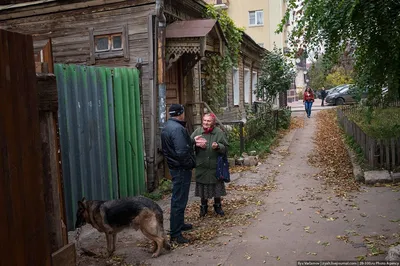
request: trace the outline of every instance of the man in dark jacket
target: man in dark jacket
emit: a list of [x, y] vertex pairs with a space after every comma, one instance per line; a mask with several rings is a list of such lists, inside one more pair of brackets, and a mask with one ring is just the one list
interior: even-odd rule
[[327, 95], [327, 93], [324, 87], [322, 87], [321, 92], [321, 100], [322, 98], [321, 106], [324, 106], [324, 101]]
[[184, 120], [184, 107], [179, 104], [172, 104], [169, 109], [169, 113], [170, 117], [162, 130], [161, 134], [162, 148], [164, 156], [167, 162], [172, 179], [172, 186], [173, 184], [171, 203], [170, 226], [170, 230], [171, 240], [181, 244], [190, 242], [189, 240], [182, 235], [182, 231], [191, 230], [193, 225], [184, 223], [184, 213], [187, 205], [190, 186], [192, 174], [192, 170], [195, 166], [195, 160], [193, 144], [189, 135], [185, 127], [186, 123]]

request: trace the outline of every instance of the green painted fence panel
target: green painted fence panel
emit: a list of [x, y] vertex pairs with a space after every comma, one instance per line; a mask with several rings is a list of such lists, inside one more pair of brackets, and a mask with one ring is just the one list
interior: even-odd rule
[[114, 68], [113, 84], [114, 90], [115, 114], [116, 125], [117, 147], [118, 168], [119, 178], [119, 191], [121, 197], [138, 195], [146, 192], [145, 182], [144, 159], [143, 130], [140, 108], [141, 100], [140, 102], [139, 71], [136, 69], [122, 68]]

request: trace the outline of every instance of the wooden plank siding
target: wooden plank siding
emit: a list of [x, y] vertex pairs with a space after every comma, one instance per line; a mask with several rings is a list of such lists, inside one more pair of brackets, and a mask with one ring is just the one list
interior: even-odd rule
[[[40, 13], [36, 10], [24, 11], [25, 16], [17, 19], [2, 20], [7, 14], [0, 12], [0, 27], [13, 31], [33, 35], [35, 43], [35, 51], [42, 49], [49, 37], [52, 39], [54, 63], [84, 64], [89, 66], [90, 62], [90, 53], [89, 28], [99, 29], [103, 29], [127, 25], [128, 31], [129, 61], [125, 61], [123, 57], [106, 59], [96, 59], [95, 65], [119, 67], [135, 67], [138, 58], [143, 59], [142, 76], [142, 97], [146, 152], [148, 152], [150, 131], [149, 117], [151, 104], [150, 91], [153, 85], [150, 79], [150, 73], [154, 73], [150, 68], [149, 62], [153, 60], [149, 58], [149, 44], [148, 23], [149, 15], [155, 13], [155, 1], [145, 0], [138, 0], [136, 1], [110, 1], [117, 3], [106, 4], [102, 1], [98, 1], [97, 5], [90, 6], [86, 8], [75, 6], [76, 9], [71, 9], [70, 4], [62, 5], [67, 11], [54, 12], [59, 5], [55, 6], [49, 6], [51, 13], [45, 13], [38, 15], [33, 15], [33, 12]], [[97, 1], [89, 1], [93, 3]]]

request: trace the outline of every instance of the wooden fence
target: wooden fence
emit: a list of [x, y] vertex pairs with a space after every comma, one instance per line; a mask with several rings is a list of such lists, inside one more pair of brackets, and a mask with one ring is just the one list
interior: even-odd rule
[[32, 37], [11, 32], [0, 30], [0, 152], [0, 208], [2, 212], [0, 223], [1, 230], [0, 239], [2, 246], [0, 250], [1, 265], [12, 265], [16, 266], [33, 265], [51, 265], [51, 253], [46, 220], [44, 196], [42, 156], [38, 106], [39, 106], [34, 62]]
[[[67, 232], [65, 225], [65, 210], [63, 202], [63, 191], [59, 165], [60, 158], [58, 152], [59, 148], [57, 138], [57, 122], [58, 100], [55, 74], [46, 73], [52, 70], [52, 64], [39, 62], [34, 63], [33, 45], [31, 36], [0, 30], [0, 94], [0, 154], [0, 208], [4, 210], [0, 222], [0, 226], [5, 233], [0, 235], [0, 241], [4, 244], [0, 251], [0, 265], [37, 265], [70, 266], [76, 264], [74, 243], [68, 244]], [[46, 47], [47, 57], [51, 58], [51, 41]]]
[[347, 108], [338, 108], [337, 111], [339, 123], [342, 125], [346, 134], [353, 137], [355, 141], [361, 148], [363, 152], [364, 157], [369, 165], [374, 168], [383, 168], [388, 170], [392, 170], [400, 166], [400, 137], [388, 139], [380, 140], [382, 139], [376, 139], [367, 135], [356, 123], [352, 121], [347, 118], [346, 113], [355, 112], [358, 110], [352, 106]]

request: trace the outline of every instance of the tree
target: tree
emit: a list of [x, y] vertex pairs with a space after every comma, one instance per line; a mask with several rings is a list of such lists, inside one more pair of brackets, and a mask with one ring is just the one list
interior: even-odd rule
[[208, 18], [217, 19], [220, 25], [228, 44], [225, 56], [218, 55], [216, 54], [209, 57], [206, 62], [205, 67], [205, 71], [207, 76], [206, 81], [206, 92], [205, 98], [214, 112], [218, 114], [221, 112], [221, 105], [226, 98], [225, 87], [227, 82], [226, 79], [228, 71], [238, 64], [240, 50], [244, 29], [237, 27], [229, 16], [225, 10], [218, 9], [211, 5], [207, 5], [207, 9], [205, 15]]
[[274, 98], [279, 92], [283, 92], [289, 89], [292, 82], [295, 76], [295, 72], [293, 69], [293, 65], [286, 59], [281, 50], [274, 47], [273, 52], [265, 52], [262, 59], [261, 64], [261, 74], [258, 82], [256, 91], [257, 97], [261, 98], [268, 102], [272, 102]]
[[325, 86], [325, 82], [326, 76], [327, 71], [323, 61], [323, 57], [319, 57], [316, 61], [315, 60], [308, 71], [308, 75], [310, 80], [309, 84], [312, 89], [315, 90], [319, 89], [324, 86]]
[[277, 32], [282, 32], [285, 25], [290, 22], [292, 14], [294, 22], [294, 27], [290, 37], [290, 43], [294, 54], [301, 49], [310, 49], [321, 53], [322, 46], [325, 50], [325, 57], [333, 62], [337, 61], [344, 52], [354, 59], [355, 81], [357, 87], [368, 90], [370, 99], [381, 93], [381, 88], [387, 86], [393, 98], [398, 98], [400, 94], [400, 1], [394, 0], [377, 1], [373, 0], [304, 0], [300, 2], [293, 0], [289, 0], [287, 12], [278, 28]]

